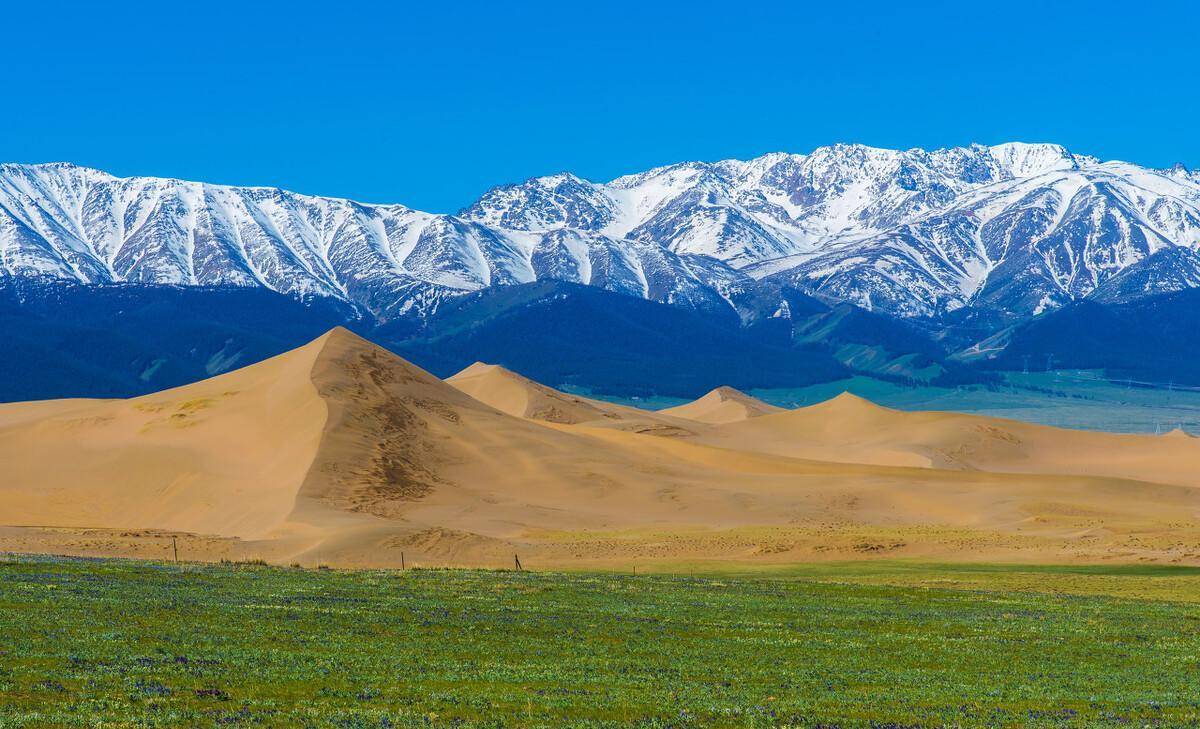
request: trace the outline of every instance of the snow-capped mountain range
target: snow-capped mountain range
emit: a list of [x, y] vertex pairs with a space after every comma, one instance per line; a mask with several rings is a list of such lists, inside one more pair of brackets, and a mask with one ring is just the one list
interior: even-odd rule
[[136, 282], [184, 285], [259, 286], [302, 297], [327, 296], [354, 303], [382, 319], [429, 314], [448, 298], [492, 286], [550, 278], [572, 281], [701, 311], [737, 311], [744, 319], [779, 313], [778, 287], [785, 285], [899, 316], [937, 316], [970, 305], [1016, 317], [1030, 316], [1086, 296], [1113, 301], [1200, 286], [1200, 176], [1181, 167], [1159, 170], [1075, 155], [1058, 145], [1013, 143], [937, 150], [894, 151], [840, 143], [805, 155], [774, 153], [747, 161], [685, 162], [597, 184], [566, 173], [495, 188], [456, 215], [429, 214], [398, 205], [373, 205], [257, 187], [243, 188], [156, 178], [122, 178], [70, 164], [0, 165], [0, 274], [95, 283]]

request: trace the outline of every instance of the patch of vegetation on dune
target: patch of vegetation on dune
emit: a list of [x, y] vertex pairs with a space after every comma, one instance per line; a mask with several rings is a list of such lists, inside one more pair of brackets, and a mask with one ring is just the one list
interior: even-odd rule
[[[1046, 584], [1097, 577], [1108, 580], [1196, 579], [1192, 573], [1154, 569], [873, 566], [821, 565], [779, 576], [570, 574], [452, 570], [368, 571], [299, 570], [250, 565], [172, 565], [124, 561], [11, 558], [0, 563], [0, 727], [84, 725], [141, 726], [577, 726], [941, 726], [1186, 725], [1200, 722], [1200, 608], [1186, 602], [1013, 591], [1003, 581], [1014, 574], [1042, 576]], [[947, 587], [914, 584], [938, 574], [967, 583]], [[913, 585], [882, 584], [908, 576]], [[999, 588], [984, 590], [989, 574]]]

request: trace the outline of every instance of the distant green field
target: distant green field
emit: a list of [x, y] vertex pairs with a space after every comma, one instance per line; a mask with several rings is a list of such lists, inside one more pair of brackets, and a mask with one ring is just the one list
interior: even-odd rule
[[[89, 726], [296, 726], [361, 727], [426, 726], [1180, 726], [1200, 723], [1200, 604], [1145, 596], [1195, 598], [1197, 571], [1152, 568], [944, 567], [910, 564], [808, 566], [777, 576], [729, 575], [698, 577], [456, 571], [360, 572], [21, 558], [0, 560], [0, 727]], [[968, 584], [951, 589], [913, 586], [941, 576]], [[1142, 593], [1149, 583], [1158, 586], [1137, 600], [1085, 593]]]
[[[972, 385], [953, 388], [909, 386], [862, 376], [800, 388], [750, 390], [750, 394], [773, 404], [790, 408], [812, 405], [848, 391], [882, 405], [903, 410], [930, 410], [953, 411], [1008, 418], [1061, 427], [1136, 433], [1161, 433], [1179, 427], [1194, 435], [1200, 434], [1200, 392], [1193, 388], [1167, 388], [1167, 382], [1153, 388], [1108, 380], [1093, 371], [1064, 370], [1059, 372], [1006, 373], [1003, 385]], [[658, 410], [686, 402], [677, 398], [605, 398], [613, 401]]]
[[1200, 392], [1189, 389], [1148, 388], [1110, 381], [1091, 371], [1063, 371], [1024, 374], [1007, 372], [1004, 385], [997, 386], [965, 386], [957, 388], [911, 387], [863, 377], [797, 389], [753, 390], [752, 394], [775, 404], [792, 407], [814, 404], [847, 390], [882, 405], [903, 410], [945, 410], [1001, 417], [1061, 427], [1137, 433], [1164, 433], [1179, 426], [1191, 434], [1200, 434]]

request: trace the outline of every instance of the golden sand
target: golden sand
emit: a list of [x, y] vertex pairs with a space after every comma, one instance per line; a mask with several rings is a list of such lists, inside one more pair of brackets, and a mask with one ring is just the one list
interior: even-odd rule
[[904, 413], [849, 396], [787, 412], [724, 388], [682, 407], [656, 414], [561, 393], [498, 367], [476, 364], [446, 382], [340, 328], [302, 348], [206, 381], [130, 400], [70, 400], [0, 405], [0, 550], [171, 558], [173, 539], [182, 559], [245, 559], [355, 566], [437, 565], [504, 566], [516, 554], [535, 567], [620, 567], [649, 562], [709, 561], [775, 563], [882, 557], [1060, 562], [1149, 561], [1200, 564], [1200, 441], [1191, 438], [1089, 433], [951, 413]]

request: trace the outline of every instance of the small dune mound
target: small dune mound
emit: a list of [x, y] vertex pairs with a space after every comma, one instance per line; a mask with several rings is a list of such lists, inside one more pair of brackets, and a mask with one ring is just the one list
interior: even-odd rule
[[848, 391], [844, 391], [834, 397], [801, 410], [810, 413], [853, 417], [894, 415], [902, 412], [882, 406]]
[[1177, 427], [1165, 433], [1161, 437], [1176, 439], [1185, 439], [1189, 440], [1194, 439], [1198, 436], [1191, 435], [1181, 427]]
[[689, 403], [660, 411], [663, 414], [710, 424], [721, 425], [779, 412], [784, 410], [727, 386], [721, 386], [711, 391], [700, 398]]

